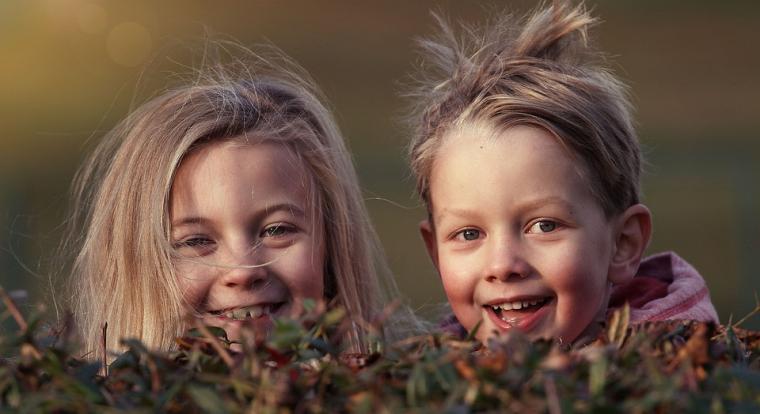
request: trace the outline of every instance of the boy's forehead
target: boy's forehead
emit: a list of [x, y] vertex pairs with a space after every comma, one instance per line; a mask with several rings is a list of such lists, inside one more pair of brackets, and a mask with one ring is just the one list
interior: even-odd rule
[[525, 208], [535, 208], [544, 205], [554, 205], [568, 209], [582, 199], [584, 205], [589, 206], [588, 200], [601, 209], [601, 205], [595, 197], [583, 164], [562, 145], [555, 136], [544, 129], [528, 125], [521, 125], [498, 131], [486, 126], [476, 125], [471, 128], [460, 128], [452, 130], [441, 147], [431, 172], [429, 206], [436, 222], [445, 211], [451, 214], [457, 211], [474, 209], [475, 199], [482, 205], [493, 202], [525, 205]]
[[[584, 162], [559, 139], [552, 133], [543, 128], [526, 124], [515, 125], [500, 130], [485, 122], [463, 124], [456, 127], [444, 135], [431, 170], [431, 175], [435, 176], [435, 170], [441, 163], [474, 161], [491, 162], [498, 164], [503, 158], [504, 162], [512, 158], [536, 158], [539, 162], [550, 163], [560, 163], [576, 171], [584, 179], [588, 178], [587, 168]], [[517, 174], [521, 170], [516, 169]]]
[[[579, 154], [575, 151], [561, 138], [552, 131], [543, 127], [530, 123], [519, 123], [504, 127], [500, 127], [487, 120], [465, 122], [453, 128], [445, 135], [440, 148], [439, 154], [449, 145], [458, 141], [469, 141], [470, 145], [486, 150], [495, 142], [506, 139], [517, 140], [527, 140], [535, 145], [534, 150], [546, 152], [547, 148], [551, 148], [551, 154], [545, 154], [547, 161], [560, 159], [564, 159], [570, 162], [575, 172], [586, 182], [589, 187], [593, 189], [594, 178], [593, 167]], [[544, 145], [539, 145], [540, 140]]]

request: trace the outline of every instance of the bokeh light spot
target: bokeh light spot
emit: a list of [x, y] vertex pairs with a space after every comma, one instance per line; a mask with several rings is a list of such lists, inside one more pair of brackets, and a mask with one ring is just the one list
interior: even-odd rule
[[150, 33], [143, 25], [133, 22], [126, 22], [118, 25], [113, 28], [108, 35], [107, 40], [107, 50], [109, 55], [113, 61], [121, 65], [130, 67], [140, 65], [148, 56], [152, 47], [152, 42]]
[[77, 14], [77, 23], [82, 31], [89, 34], [95, 34], [100, 33], [105, 30], [107, 23], [107, 12], [102, 6], [92, 3], [87, 3], [80, 7]]

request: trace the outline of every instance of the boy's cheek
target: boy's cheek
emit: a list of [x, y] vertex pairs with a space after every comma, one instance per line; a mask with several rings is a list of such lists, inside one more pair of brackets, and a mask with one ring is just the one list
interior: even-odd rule
[[472, 329], [476, 323], [480, 320], [481, 315], [477, 312], [476, 305], [474, 301], [474, 282], [471, 275], [458, 273], [444, 265], [440, 269], [440, 275], [443, 287], [449, 303], [457, 318], [462, 325], [468, 330]]

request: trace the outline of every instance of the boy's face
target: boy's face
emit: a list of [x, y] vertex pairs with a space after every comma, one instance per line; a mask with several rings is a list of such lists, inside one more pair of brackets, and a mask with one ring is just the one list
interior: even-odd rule
[[318, 299], [323, 297], [324, 237], [318, 218], [312, 215], [308, 194], [311, 184], [308, 171], [300, 160], [281, 145], [270, 143], [240, 144], [233, 140], [212, 144], [187, 156], [178, 169], [171, 193], [170, 221], [172, 243], [178, 256], [175, 266], [185, 298], [209, 325], [224, 326], [230, 339], [237, 339], [242, 323], [267, 330], [272, 316], [295, 315], [301, 311], [304, 298]]
[[422, 233], [432, 258], [440, 274], [447, 297], [458, 320], [469, 331], [482, 322], [476, 337], [484, 342], [491, 335], [517, 328], [534, 338], [545, 337], [571, 342], [596, 320], [604, 317], [608, 298], [608, 276], [612, 258], [615, 253], [615, 231], [591, 193], [575, 161], [549, 133], [541, 129], [527, 126], [517, 126], [497, 135], [471, 126], [450, 134], [438, 153], [431, 173], [430, 192], [433, 224], [422, 222]]

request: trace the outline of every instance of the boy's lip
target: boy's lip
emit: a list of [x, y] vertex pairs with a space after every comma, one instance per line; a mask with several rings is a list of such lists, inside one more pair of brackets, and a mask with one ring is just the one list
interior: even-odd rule
[[495, 306], [500, 305], [504, 303], [511, 302], [518, 302], [540, 300], [547, 299], [547, 298], [551, 299], [555, 295], [548, 293], [540, 293], [536, 294], [524, 294], [507, 297], [504, 297], [490, 300], [485, 303], [484, 306]]
[[[496, 327], [505, 332], [510, 330], [516, 328], [524, 332], [529, 332], [549, 313], [551, 305], [555, 302], [555, 297], [548, 295], [521, 295], [508, 298], [489, 301], [484, 307], [489, 319], [493, 322]], [[513, 302], [529, 302], [531, 301], [546, 301], [534, 310], [521, 311], [523, 310], [507, 311], [502, 310], [500, 316], [493, 307], [506, 303]]]

